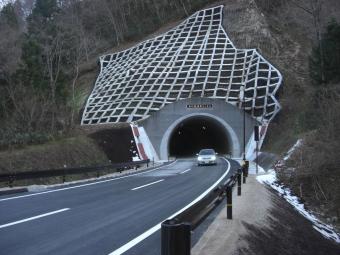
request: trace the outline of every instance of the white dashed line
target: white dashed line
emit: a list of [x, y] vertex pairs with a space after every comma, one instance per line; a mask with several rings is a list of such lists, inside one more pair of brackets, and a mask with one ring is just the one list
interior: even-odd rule
[[191, 170], [190, 168], [182, 172], [179, 173], [182, 174], [183, 174]]
[[116, 177], [105, 180], [87, 183], [79, 185], [68, 187], [57, 189], [46, 191], [30, 194], [12, 197], [1, 199], [0, 198], [0, 202], [17, 199], [22, 198], [35, 196], [45, 194], [51, 193], [68, 190], [79, 188], [83, 187], [90, 186], [98, 184], [110, 182], [117, 180], [123, 179], [135, 176], [142, 175], [147, 173], [152, 172], [165, 167], [170, 167], [168, 166], [172, 165], [178, 161], [176, 159], [175, 161], [169, 164], [165, 165], [156, 168], [150, 169], [152, 170], [143, 171], [139, 173], [131, 174], [119, 177]]
[[48, 216], [62, 212], [69, 210], [71, 209], [69, 208], [66, 208], [58, 210], [43, 214], [35, 216], [28, 218], [13, 222], [2, 225], [0, 225], [0, 229], [3, 228], [4, 228], [18, 224], [37, 219]]
[[132, 191], [140, 189], [154, 184], [164, 181], [164, 179], [163, 179], [150, 183], [144, 185], [131, 189]]

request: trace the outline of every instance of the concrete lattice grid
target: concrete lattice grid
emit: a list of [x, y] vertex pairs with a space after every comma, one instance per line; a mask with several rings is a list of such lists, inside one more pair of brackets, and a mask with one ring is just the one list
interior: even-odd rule
[[280, 73], [254, 49], [236, 49], [222, 26], [223, 6], [219, 6], [197, 12], [173, 29], [162, 35], [143, 42], [131, 48], [121, 52], [100, 57], [101, 70], [93, 90], [88, 100], [83, 113], [82, 124], [90, 124], [137, 121], [146, 118], [166, 105], [182, 99], [194, 97], [204, 97], [220, 99], [243, 108], [243, 102], [247, 112], [262, 123], [268, 123], [281, 108], [274, 95], [281, 84], [282, 78]]

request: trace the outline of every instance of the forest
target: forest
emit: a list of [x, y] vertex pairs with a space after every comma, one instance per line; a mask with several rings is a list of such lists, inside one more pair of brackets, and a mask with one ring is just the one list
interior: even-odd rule
[[73, 0], [49, 0], [21, 1], [17, 0], [4, 6], [0, 13], [0, 121], [0, 148], [8, 148], [8, 146], [42, 143], [59, 136], [63, 136], [79, 124], [79, 120], [84, 101], [80, 96], [77, 88], [81, 65], [98, 58], [104, 52], [116, 46], [123, 45], [128, 42], [139, 40], [165, 24], [185, 17], [206, 5], [210, 1], [200, 0], [177, 0], [173, 1], [161, 0], [98, 0], [94, 1], [88, 0], [83, 1]]

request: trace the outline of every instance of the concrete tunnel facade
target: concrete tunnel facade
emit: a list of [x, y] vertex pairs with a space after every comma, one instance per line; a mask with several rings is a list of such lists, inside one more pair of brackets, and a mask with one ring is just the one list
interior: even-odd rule
[[269, 123], [281, 109], [276, 94], [282, 82], [282, 74], [255, 49], [238, 49], [229, 38], [223, 26], [223, 13], [224, 7], [220, 5], [194, 13], [181, 23], [165, 33], [142, 42], [126, 50], [101, 56], [100, 61], [101, 69], [91, 93], [85, 105], [81, 121], [81, 125], [96, 125], [126, 122], [138, 125], [137, 130], [141, 129], [141, 137], [134, 135], [140, 158], [160, 159], [164, 160], [171, 156], [182, 157], [195, 155], [201, 147], [210, 147], [223, 154], [229, 154], [233, 157], [241, 157], [243, 152], [243, 108], [246, 112], [245, 139], [247, 158], [253, 157], [255, 151], [253, 126], [260, 125], [260, 137], [257, 147], [261, 148]]
[[[154, 151], [159, 159], [165, 160], [169, 157], [185, 157], [195, 155], [200, 149], [207, 148], [212, 148], [221, 154], [228, 154], [234, 157], [241, 157], [243, 150], [243, 111], [235, 106], [219, 99], [201, 98], [192, 98], [178, 101], [166, 106], [159, 111], [154, 113], [147, 119], [138, 123], [138, 125], [143, 127], [153, 147]], [[246, 113], [245, 124], [245, 139], [247, 144], [250, 139], [253, 132], [253, 126], [260, 124], [253, 118]]]

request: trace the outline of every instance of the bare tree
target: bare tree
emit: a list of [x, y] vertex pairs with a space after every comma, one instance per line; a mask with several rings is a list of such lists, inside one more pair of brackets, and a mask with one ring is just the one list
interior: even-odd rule
[[324, 52], [322, 42], [322, 25], [321, 21], [322, 9], [322, 1], [324, 0], [290, 0], [290, 3], [294, 6], [298, 8], [308, 14], [312, 19], [313, 24], [315, 32], [315, 38], [316, 38], [320, 54], [320, 60], [321, 78], [323, 84], [325, 82], [324, 65], [325, 67], [324, 60]]

